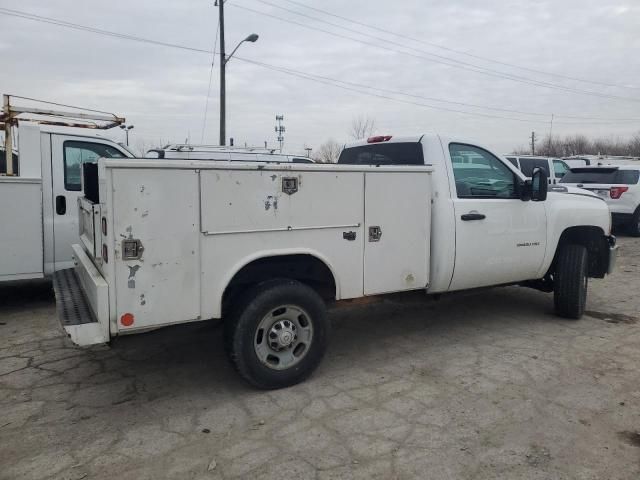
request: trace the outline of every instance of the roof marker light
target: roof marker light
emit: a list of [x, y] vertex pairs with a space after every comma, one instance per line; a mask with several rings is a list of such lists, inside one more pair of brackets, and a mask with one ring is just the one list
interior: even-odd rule
[[368, 138], [367, 139], [367, 143], [378, 143], [388, 141], [393, 137], [390, 135], [380, 135], [378, 136], [372, 136]]

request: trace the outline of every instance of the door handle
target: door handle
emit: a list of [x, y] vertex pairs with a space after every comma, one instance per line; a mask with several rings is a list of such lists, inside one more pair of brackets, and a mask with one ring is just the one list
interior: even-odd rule
[[55, 202], [56, 206], [56, 213], [59, 215], [65, 215], [66, 213], [66, 197], [62, 195], [57, 195], [56, 198]]
[[469, 213], [461, 215], [461, 219], [464, 221], [468, 221], [479, 220], [485, 219], [487, 217], [485, 215], [480, 213], [475, 212], [473, 213]]

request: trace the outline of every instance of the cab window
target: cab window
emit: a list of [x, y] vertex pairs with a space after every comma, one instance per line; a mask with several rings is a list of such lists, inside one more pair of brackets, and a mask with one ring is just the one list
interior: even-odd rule
[[100, 157], [111, 158], [124, 158], [125, 156], [120, 150], [108, 145], [98, 143], [78, 141], [64, 141], [64, 179], [65, 189], [69, 191], [81, 191], [81, 165], [88, 162], [95, 163]]
[[528, 177], [532, 177], [533, 171], [535, 168], [539, 168], [543, 169], [546, 173], [548, 178], [550, 176], [548, 159], [542, 158], [520, 158], [520, 168], [524, 175]]
[[516, 175], [500, 159], [485, 150], [474, 146], [462, 144], [450, 144], [449, 147], [458, 198], [516, 198]]
[[560, 160], [553, 160], [553, 165], [554, 173], [556, 178], [562, 178], [570, 169], [565, 162], [564, 162]]

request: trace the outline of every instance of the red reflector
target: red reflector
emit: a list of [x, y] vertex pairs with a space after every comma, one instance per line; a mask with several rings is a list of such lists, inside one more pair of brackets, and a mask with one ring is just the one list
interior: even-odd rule
[[126, 313], [121, 316], [121, 324], [126, 327], [133, 325], [134, 321], [134, 315], [130, 313]]
[[107, 221], [105, 217], [102, 217], [101, 222], [102, 233], [105, 237], [107, 234]]
[[393, 137], [391, 135], [387, 135], [385, 136], [374, 136], [370, 137], [367, 139], [367, 143], [376, 143], [388, 141]]
[[610, 197], [613, 199], [619, 199], [624, 192], [628, 191], [628, 187], [611, 187], [610, 190]]
[[102, 258], [106, 264], [107, 262], [108, 264], [108, 250], [106, 244], [103, 244], [102, 247]]

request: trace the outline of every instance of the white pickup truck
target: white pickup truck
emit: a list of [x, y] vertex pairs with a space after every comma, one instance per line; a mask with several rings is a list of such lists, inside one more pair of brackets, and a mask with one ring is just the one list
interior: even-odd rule
[[[113, 141], [89, 132], [96, 129], [114, 127], [125, 120], [114, 115], [83, 111], [60, 111], [31, 106], [21, 107], [9, 102], [16, 97], [5, 95], [3, 111], [0, 115], [0, 127], [5, 133], [5, 146], [1, 152], [5, 157], [0, 164], [0, 223], [3, 227], [0, 231], [0, 282], [40, 278], [50, 275], [56, 270], [73, 266], [71, 245], [78, 240], [77, 198], [81, 195], [81, 162], [95, 161], [100, 157], [133, 157], [131, 153]], [[7, 151], [12, 152], [9, 163], [5, 160]], [[24, 103], [35, 103], [29, 99], [22, 99]]]
[[[54, 281], [62, 324], [73, 341], [80, 345], [103, 343], [116, 336], [148, 331], [159, 327], [207, 319], [224, 319], [227, 354], [241, 375], [258, 388], [278, 388], [300, 382], [317, 367], [326, 348], [330, 329], [325, 310], [326, 303], [416, 289], [430, 294], [495, 285], [523, 284], [554, 293], [556, 313], [567, 318], [580, 318], [585, 308], [588, 277], [604, 277], [615, 263], [615, 238], [610, 235], [610, 214], [607, 205], [595, 195], [548, 192], [545, 172], [537, 169], [530, 181], [506, 160], [477, 145], [434, 135], [408, 138], [377, 137], [345, 147], [338, 165], [220, 163], [201, 161], [99, 159], [97, 168], [85, 166], [85, 196], [79, 200], [81, 237], [74, 247], [76, 267], [56, 273]], [[474, 158], [473, 163], [457, 162], [460, 157]]]

